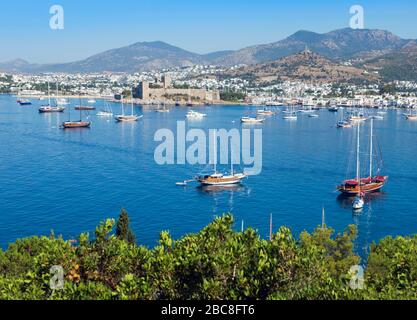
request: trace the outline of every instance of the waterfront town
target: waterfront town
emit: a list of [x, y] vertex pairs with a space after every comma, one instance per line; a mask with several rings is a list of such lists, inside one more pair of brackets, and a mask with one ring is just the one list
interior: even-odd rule
[[216, 104], [235, 103], [251, 105], [279, 106], [289, 104], [295, 101], [299, 104], [310, 106], [320, 105], [329, 106], [334, 104], [348, 106], [375, 107], [379, 106], [412, 107], [417, 103], [417, 82], [409, 81], [394, 81], [386, 83], [372, 82], [359, 84], [355, 83], [343, 83], [300, 81], [284, 81], [272, 83], [258, 83], [239, 76], [230, 76], [230, 71], [240, 66], [229, 68], [214, 66], [195, 65], [188, 67], [179, 67], [131, 74], [123, 73], [77, 73], [73, 74], [61, 73], [28, 74], [18, 73], [14, 74], [0, 73], [0, 93], [14, 94], [26, 98], [32, 98], [43, 99], [47, 96], [49, 83], [51, 97], [68, 98], [80, 96], [117, 101], [122, 97], [130, 99], [131, 93], [131, 88], [135, 88], [134, 93], [134, 101], [139, 104], [146, 105], [172, 104], [183, 105]]

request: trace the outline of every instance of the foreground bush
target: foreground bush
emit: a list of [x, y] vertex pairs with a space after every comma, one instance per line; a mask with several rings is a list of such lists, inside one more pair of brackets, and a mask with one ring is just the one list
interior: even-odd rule
[[[254, 230], [249, 229], [242, 233], [233, 231], [233, 218], [229, 214], [216, 220], [199, 233], [186, 236], [182, 240], [174, 241], [167, 232], [162, 232], [158, 246], [151, 250], [137, 245], [112, 233], [116, 222], [110, 219], [97, 227], [94, 239], [90, 239], [88, 234], [81, 234], [77, 247], [55, 236], [18, 240], [5, 251], [0, 251], [0, 299], [185, 299], [417, 299], [417, 238], [388, 238], [372, 247], [365, 275], [363, 290], [353, 290], [349, 285], [353, 276], [351, 267], [360, 263], [360, 258], [353, 251], [353, 242], [356, 236], [356, 228], [352, 225], [342, 234], [334, 236], [333, 231], [327, 228], [319, 228], [311, 234], [302, 233], [297, 241], [288, 228], [281, 228], [273, 237], [272, 241], [262, 240]], [[50, 268], [55, 265], [62, 266], [65, 273], [64, 290], [54, 290], [50, 288], [51, 273]]]

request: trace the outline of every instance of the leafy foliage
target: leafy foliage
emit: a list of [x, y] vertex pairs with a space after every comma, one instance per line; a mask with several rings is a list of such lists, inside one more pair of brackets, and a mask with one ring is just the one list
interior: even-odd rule
[[[345, 232], [336, 236], [331, 228], [319, 228], [310, 234], [304, 231], [297, 240], [288, 228], [281, 227], [270, 241], [264, 240], [251, 228], [239, 233], [233, 230], [234, 221], [230, 214], [217, 219], [197, 234], [190, 234], [177, 241], [173, 240], [168, 232], [162, 232], [157, 247], [150, 249], [136, 245], [124, 237], [114, 234], [115, 220], [107, 220], [99, 225], [92, 240], [89, 234], [81, 234], [77, 246], [54, 236], [18, 240], [5, 251], [0, 251], [0, 299], [73, 299], [77, 300], [110, 299], [235, 299], [239, 300], [260, 299], [417, 299], [417, 237], [411, 238], [383, 239], [379, 245], [373, 244], [365, 275], [365, 287], [361, 290], [353, 290], [348, 285], [352, 276], [350, 272], [351, 267], [360, 263], [360, 258], [353, 253], [353, 243], [357, 232], [355, 226], [349, 226]], [[64, 290], [51, 290], [49, 284], [51, 277], [50, 268], [56, 265], [62, 266], [65, 272]], [[118, 225], [119, 230], [123, 222], [122, 215]]]

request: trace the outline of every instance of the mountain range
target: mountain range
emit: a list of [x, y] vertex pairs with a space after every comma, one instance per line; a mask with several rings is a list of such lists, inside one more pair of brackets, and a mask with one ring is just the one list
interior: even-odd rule
[[[322, 34], [309, 31], [299, 31], [283, 40], [267, 44], [253, 46], [234, 51], [227, 50], [205, 54], [193, 53], [160, 41], [150, 42], [139, 42], [132, 45], [103, 52], [80, 61], [60, 64], [32, 64], [21, 59], [0, 64], [0, 71], [13, 72], [39, 73], [44, 72], [78, 72], [82, 73], [93, 72], [126, 72], [130, 73], [176, 67], [183, 67], [198, 64], [212, 64], [226, 67], [243, 64], [248, 65], [261, 64], [277, 60], [283, 57], [299, 53], [306, 48], [326, 58], [336, 62], [352, 61], [354, 66], [364, 68], [369, 67], [390, 78], [400, 79], [407, 70], [407, 78], [414, 77], [417, 72], [415, 68], [417, 64], [416, 56], [417, 50], [416, 40], [403, 39], [388, 31], [367, 29], [355, 29], [345, 28]], [[403, 62], [407, 57], [407, 66], [396, 71], [397, 66]]]

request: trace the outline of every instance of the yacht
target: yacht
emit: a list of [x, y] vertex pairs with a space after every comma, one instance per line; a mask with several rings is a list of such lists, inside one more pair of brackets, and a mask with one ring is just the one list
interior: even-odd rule
[[264, 122], [266, 120], [262, 118], [245, 117], [242, 117], [241, 120], [242, 123], [256, 124], [260, 124]]
[[205, 115], [207, 114], [205, 114], [191, 110], [186, 114], [186, 117], [189, 119], [202, 119], [207, 116]]

